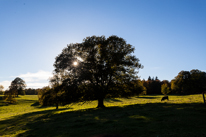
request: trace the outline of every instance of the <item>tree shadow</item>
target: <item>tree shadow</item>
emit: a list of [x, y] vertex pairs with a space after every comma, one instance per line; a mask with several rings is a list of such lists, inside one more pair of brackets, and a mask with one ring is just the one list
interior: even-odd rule
[[[35, 112], [27, 113], [25, 114], [12, 117], [9, 119], [5, 120], [1, 120], [0, 123], [1, 127], [0, 125], [0, 136], [7, 135], [9, 135], [11, 133], [13, 134], [18, 131], [27, 129], [27, 126], [31, 126], [29, 125], [34, 122], [34, 123], [42, 119], [43, 118], [47, 118], [53, 115], [55, 111], [56, 112], [61, 111], [69, 109], [70, 108], [60, 108], [62, 109], [54, 110], [44, 110]], [[35, 128], [32, 129], [35, 130]], [[14, 131], [13, 133], [11, 132]], [[15, 128], [15, 132], [14, 130]]]
[[[37, 100], [35, 103], [31, 104], [31, 106], [39, 109], [48, 108], [53, 108], [57, 106], [43, 106], [40, 104], [39, 103]], [[72, 109], [72, 107], [70, 106], [65, 105], [63, 106], [64, 105], [59, 105], [59, 107], [67, 107], [64, 109]], [[60, 111], [62, 108], [59, 108]]]
[[193, 104], [180, 104], [158, 103], [150, 103], [146, 104], [140, 104], [130, 105], [122, 107], [109, 107], [102, 109], [93, 108], [74, 111], [65, 112], [54, 114], [54, 112], [60, 112], [65, 109], [57, 110], [48, 110], [35, 112], [13, 117], [7, 120], [0, 121], [0, 135], [9, 135], [18, 131], [23, 131], [16, 136], [18, 137], [31, 136], [54, 137], [58, 136], [65, 137], [90, 137], [94, 135], [103, 134], [105, 133], [120, 134], [126, 137], [135, 137], [140, 136], [144, 137], [153, 136], [166, 136], [170, 137], [175, 136], [180, 137], [185, 136], [206, 136], [205, 126], [206, 119], [204, 119], [206, 112], [206, 107], [202, 104], [195, 103]]
[[21, 102], [22, 103], [23, 102], [30, 103], [35, 101], [36, 100], [24, 99], [20, 99], [22, 100], [17, 100], [17, 102]]
[[0, 107], [3, 106], [5, 106], [6, 105], [4, 101], [3, 102], [3, 98], [4, 97], [0, 96]]
[[39, 102], [37, 100], [35, 103], [31, 104], [31, 106], [40, 106]]
[[138, 96], [140, 97], [135, 97], [137, 98], [150, 99], [156, 99], [161, 97], [148, 97]]
[[195, 94], [168, 94], [168, 96], [184, 96], [193, 95], [197, 95]]
[[[0, 107], [5, 106], [11, 105], [12, 104], [7, 101], [3, 100], [3, 96], [0, 96]], [[15, 104], [15, 103], [14, 102], [14, 104]]]
[[23, 95], [19, 96], [14, 97], [16, 98], [23, 98], [20, 96], [25, 96]]
[[8, 104], [4, 102], [0, 102], [0, 107], [4, 106], [8, 106]]
[[8, 101], [0, 101], [0, 105], [1, 104], [0, 106], [4, 106], [12, 105], [16, 105], [26, 103], [31, 103], [35, 101], [33, 100], [17, 100], [16, 102], [12, 103], [11, 103]]
[[108, 98], [103, 101], [110, 102], [123, 102], [121, 100], [113, 98]]

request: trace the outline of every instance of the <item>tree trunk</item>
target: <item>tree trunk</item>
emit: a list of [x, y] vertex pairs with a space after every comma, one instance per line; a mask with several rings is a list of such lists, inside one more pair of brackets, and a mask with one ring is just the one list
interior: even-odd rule
[[203, 97], [204, 104], [206, 104], [204, 93], [206, 92], [204, 92], [202, 93]]
[[95, 86], [95, 90], [97, 99], [98, 100], [98, 104], [97, 108], [105, 108], [104, 103], [104, 96], [105, 98], [104, 93], [104, 89], [100, 86]]
[[103, 100], [104, 101], [103, 97], [99, 97], [98, 100], [98, 104], [97, 108], [105, 108], [104, 104]]
[[20, 91], [16, 90], [16, 97], [18, 97], [19, 92]]
[[57, 91], [56, 94], [56, 109], [58, 109], [58, 102]]
[[58, 103], [56, 101], [56, 109], [58, 109]]

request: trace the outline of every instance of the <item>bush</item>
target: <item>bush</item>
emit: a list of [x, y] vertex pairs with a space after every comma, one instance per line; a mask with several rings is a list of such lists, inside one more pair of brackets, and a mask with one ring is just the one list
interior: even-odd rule
[[170, 89], [167, 84], [163, 84], [161, 87], [161, 93], [165, 95], [167, 95], [170, 91]]
[[5, 91], [3, 99], [6, 101], [7, 101], [12, 104], [15, 103], [16, 103], [16, 99], [14, 98], [15, 96], [16, 95], [12, 93], [14, 92], [9, 91]]
[[0, 95], [3, 95], [5, 93], [2, 91], [0, 91]]

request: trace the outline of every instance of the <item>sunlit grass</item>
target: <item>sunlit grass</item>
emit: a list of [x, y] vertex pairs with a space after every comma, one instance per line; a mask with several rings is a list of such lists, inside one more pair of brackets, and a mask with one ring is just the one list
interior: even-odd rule
[[[41, 109], [37, 109], [37, 107], [33, 106], [32, 105], [36, 103], [38, 99], [39, 98], [35, 95], [27, 95], [23, 96], [19, 96], [17, 99], [16, 97], [17, 103], [13, 104], [10, 104], [6, 105], [5, 103], [1, 103], [4, 101], [0, 100], [1, 104], [0, 109], [0, 120], [8, 118], [12, 116], [20, 115], [23, 114], [36, 111], [41, 111]], [[45, 109], [53, 109], [48, 107], [48, 108]]]
[[[198, 95], [189, 95], [185, 96], [175, 95], [169, 95], [169, 101], [162, 101], [161, 103], [161, 97], [162, 99], [163, 95], [145, 95], [128, 98], [121, 98], [107, 99], [106, 98], [104, 102], [107, 107], [119, 106], [119, 107], [127, 105], [139, 104], [156, 103], [182, 104], [189, 103], [203, 103], [202, 95], [200, 94], [196, 94]], [[9, 118], [9, 117], [23, 114], [33, 112], [47, 110], [51, 110], [55, 109], [55, 106], [46, 107], [42, 107], [37, 103], [39, 98], [35, 95], [26, 95], [24, 96], [20, 96], [17, 98], [17, 103], [13, 105], [8, 105], [8, 106], [2, 103], [2, 100], [0, 101], [0, 105], [3, 104], [0, 107], [0, 120], [3, 119]], [[55, 112], [57, 113], [61, 113], [67, 111], [73, 111], [83, 109], [96, 108], [97, 104], [97, 101], [89, 101], [89, 102], [70, 104], [72, 105], [60, 106], [59, 109], [70, 108], [72, 109], [66, 109], [61, 111]]]
[[175, 136], [181, 137], [192, 136], [206, 136], [205, 126], [206, 120], [203, 118], [206, 113], [206, 108], [203, 104], [202, 95], [189, 95], [183, 96], [173, 95], [169, 95], [169, 101], [161, 101], [162, 95], [145, 95], [137, 97], [125, 98], [105, 99], [105, 105], [108, 108], [102, 109], [96, 109], [97, 101], [89, 101], [91, 102], [73, 104], [65, 106], [60, 106], [59, 110], [55, 110], [55, 107], [41, 107], [37, 102], [37, 96], [33, 95], [27, 95], [25, 96], [20, 96], [17, 100], [17, 104], [6, 106], [1, 99], [0, 102], [0, 136], [6, 137], [15, 136], [42, 136], [83, 137], [90, 137], [93, 135], [107, 133], [117, 133], [125, 136], [126, 137], [131, 137], [142, 136], [140, 137], [157, 136], [161, 137], [168, 136], [170, 137]]

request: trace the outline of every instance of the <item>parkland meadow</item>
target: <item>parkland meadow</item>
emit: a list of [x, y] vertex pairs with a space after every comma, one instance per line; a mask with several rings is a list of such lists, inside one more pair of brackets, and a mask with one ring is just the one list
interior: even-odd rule
[[96, 108], [97, 101], [92, 101], [81, 103], [77, 103], [59, 107], [59, 110], [55, 110], [55, 106], [45, 107], [38, 104], [38, 97], [35, 95], [28, 95], [16, 97], [17, 103], [15, 104], [7, 104], [2, 100], [2, 96], [0, 96], [0, 136], [7, 137], [13, 136], [14, 137], [26, 136], [51, 137], [91, 137], [95, 135], [106, 134], [119, 134], [125, 137], [184, 137], [188, 136], [192, 137], [195, 136], [202, 137], [206, 136], [206, 121], [205, 117], [206, 111], [206, 107], [203, 103], [202, 94], [197, 94], [195, 95], [169, 95], [169, 101], [161, 101], [162, 95], [144, 95], [127, 98], [123, 98], [105, 99], [105, 104], [106, 108]]

